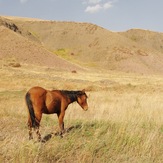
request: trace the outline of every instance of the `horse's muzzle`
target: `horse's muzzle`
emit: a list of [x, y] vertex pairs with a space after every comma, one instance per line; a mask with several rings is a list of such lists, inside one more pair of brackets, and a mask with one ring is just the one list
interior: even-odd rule
[[88, 106], [86, 106], [82, 108], [84, 109], [82, 110], [87, 111], [88, 110]]

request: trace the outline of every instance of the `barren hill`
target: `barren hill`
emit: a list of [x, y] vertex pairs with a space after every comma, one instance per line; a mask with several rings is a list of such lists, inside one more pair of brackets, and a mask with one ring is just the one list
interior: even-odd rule
[[17, 58], [21, 62], [25, 62], [49, 66], [57, 65], [59, 67], [65, 67], [65, 69], [71, 65], [73, 69], [79, 68], [77, 64], [84, 67], [127, 72], [146, 73], [146, 74], [153, 73], [159, 73], [163, 74], [163, 33], [135, 29], [124, 32], [112, 32], [93, 24], [85, 23], [65, 22], [47, 21], [19, 18], [1, 17], [0, 20], [0, 56], [3, 57], [5, 56], [10, 57], [11, 55]]
[[35, 65], [50, 67], [51, 67], [62, 70], [79, 70], [83, 69], [81, 67], [67, 61], [55, 55], [39, 43], [35, 39], [30, 33], [22, 28], [18, 28], [15, 24], [10, 21], [1, 21], [0, 32], [0, 59], [4, 62], [6, 62], [6, 60], [13, 61]]

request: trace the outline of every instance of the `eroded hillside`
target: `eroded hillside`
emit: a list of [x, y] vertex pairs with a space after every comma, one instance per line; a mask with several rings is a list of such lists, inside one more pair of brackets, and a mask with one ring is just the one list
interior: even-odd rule
[[[5, 56], [20, 54], [16, 57], [22, 61], [29, 60], [29, 63], [35, 64], [35, 62], [39, 62], [40, 66], [43, 63], [48, 66], [48, 64], [53, 65], [53, 60], [57, 60], [58, 65], [62, 64], [63, 60], [61, 60], [62, 57], [63, 59], [68, 61], [79, 65], [83, 67], [99, 69], [121, 71], [126, 72], [139, 73], [143, 73], [147, 74], [152, 73], [163, 73], [163, 33], [160, 33], [142, 30], [130, 30], [126, 32], [112, 32], [100, 27], [93, 24], [85, 23], [66, 22], [46, 21], [29, 19], [4, 17], [1, 20], [1, 41], [2, 42], [0, 50], [2, 51], [0, 55], [5, 55]], [[8, 28], [4, 22], [9, 22], [14, 24], [17, 28], [16, 32], [8, 26]], [[46, 56], [47, 63], [45, 63], [43, 56]], [[34, 56], [40, 56], [36, 60]], [[29, 55], [27, 60], [27, 57], [23, 57]], [[10, 37], [6, 36], [10, 34]], [[25, 53], [29, 53], [30, 51], [30, 55]], [[61, 57], [60, 59], [57, 56]]]

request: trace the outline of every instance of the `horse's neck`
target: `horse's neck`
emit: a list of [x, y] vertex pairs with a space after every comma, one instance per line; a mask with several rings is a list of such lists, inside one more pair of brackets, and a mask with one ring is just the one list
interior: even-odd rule
[[75, 94], [69, 94], [68, 97], [70, 101], [70, 103], [72, 103], [76, 101], [77, 101], [77, 95]]
[[67, 97], [69, 101], [69, 103], [73, 103], [73, 102], [77, 101], [77, 91], [62, 91]]

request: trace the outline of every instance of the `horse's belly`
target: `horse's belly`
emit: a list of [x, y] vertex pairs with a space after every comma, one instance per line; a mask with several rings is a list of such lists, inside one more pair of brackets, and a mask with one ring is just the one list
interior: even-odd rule
[[57, 113], [60, 112], [61, 102], [57, 97], [55, 98], [53, 97], [51, 93], [48, 92], [46, 96], [45, 106], [46, 104], [46, 106], [44, 110], [44, 113], [49, 114]]
[[53, 114], [58, 112], [54, 110], [52, 108], [52, 110], [45, 108], [47, 109], [44, 108], [42, 112], [42, 113], [47, 114]]
[[47, 114], [51, 114], [60, 112], [60, 107], [58, 105], [54, 105], [54, 103], [52, 103], [48, 105], [43, 109], [43, 113]]

